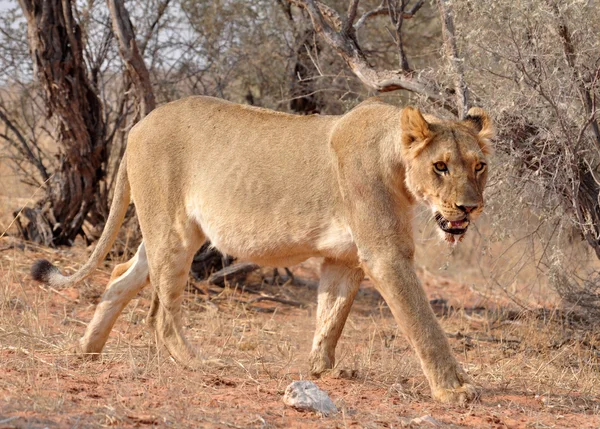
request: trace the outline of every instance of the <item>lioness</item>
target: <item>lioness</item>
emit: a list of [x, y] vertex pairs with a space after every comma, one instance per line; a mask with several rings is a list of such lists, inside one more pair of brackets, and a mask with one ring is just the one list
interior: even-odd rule
[[490, 119], [481, 109], [473, 108], [463, 122], [451, 122], [423, 116], [418, 109], [393, 107], [377, 100], [366, 101], [343, 116], [296, 116], [207, 97], [190, 97], [158, 107], [130, 131], [126, 154], [119, 169], [114, 199], [105, 229], [88, 262], [76, 273], [67, 277], [47, 261], [37, 261], [32, 268], [32, 278], [59, 287], [82, 281], [104, 259], [116, 236], [131, 200], [135, 205], [144, 240], [129, 262], [117, 266], [80, 344], [84, 353], [100, 353], [116, 319], [126, 304], [149, 282], [155, 287], [148, 321], [172, 356], [182, 364], [193, 367], [202, 362], [183, 334], [181, 318], [182, 296], [194, 254], [206, 239], [223, 253], [268, 266], [288, 266], [316, 256], [323, 258], [318, 300], [316, 331], [310, 356], [310, 371], [317, 376], [334, 367], [336, 345], [364, 274], [369, 274], [418, 354], [434, 398], [444, 402], [464, 402], [475, 398], [476, 391], [455, 359], [445, 335], [435, 317], [413, 268], [412, 210], [418, 199], [431, 205], [441, 231], [450, 242], [459, 239], [483, 208], [483, 191], [487, 175], [486, 156], [493, 131]]

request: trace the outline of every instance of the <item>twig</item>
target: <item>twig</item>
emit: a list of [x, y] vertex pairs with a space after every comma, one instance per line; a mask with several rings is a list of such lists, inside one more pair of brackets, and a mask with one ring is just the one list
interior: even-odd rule
[[140, 52], [143, 56], [147, 47], [148, 43], [154, 34], [154, 30], [157, 26], [165, 13], [168, 6], [171, 0], [165, 0], [159, 4], [157, 10], [157, 14], [154, 20], [150, 25], [140, 45]]
[[344, 23], [342, 30], [343, 34], [350, 34], [354, 29], [353, 24], [356, 17], [359, 0], [351, 0], [348, 10], [347, 17]]
[[463, 334], [459, 332], [455, 334], [450, 333], [446, 332], [446, 336], [450, 338], [463, 339], [473, 340], [482, 342], [499, 343], [521, 344], [521, 340], [505, 339], [498, 338], [492, 337], [488, 337], [472, 336]]
[[452, 6], [450, 0], [437, 0], [442, 22], [442, 30], [446, 54], [448, 60], [451, 66], [454, 77], [454, 82], [456, 97], [456, 102], [459, 118], [464, 119], [469, 109], [469, 93], [464, 76], [464, 60], [460, 57], [456, 41], [453, 13]]
[[192, 287], [193, 290], [199, 294], [203, 295], [207, 295], [207, 293], [203, 290], [198, 287], [192, 282], [188, 282], [188, 285]]
[[386, 14], [388, 13], [388, 9], [386, 5], [386, 0], [383, 0], [381, 4], [376, 8], [363, 14], [354, 26], [355, 30], [357, 30], [364, 26], [366, 22], [369, 18], [374, 16]]
[[23, 136], [16, 126], [1, 109], [0, 112], [0, 119], [6, 126], [16, 137], [20, 145], [18, 145], [6, 135], [2, 135], [4, 139], [9, 142], [15, 147], [20, 150], [30, 163], [34, 165], [40, 173], [43, 179], [46, 180], [49, 178], [49, 174], [40, 159], [36, 157], [28, 143], [27, 139]]
[[407, 0], [401, 0], [400, 7], [398, 9], [398, 0], [387, 0], [390, 20], [394, 26], [395, 32], [392, 36], [398, 48], [400, 59], [400, 63], [401, 69], [405, 72], [409, 72], [410, 70], [408, 59], [404, 50], [402, 32], [402, 26], [404, 22], [404, 9], [407, 4]]
[[244, 277], [249, 273], [261, 268], [257, 265], [252, 263], [239, 263], [224, 268], [214, 273], [209, 277], [208, 282], [211, 284], [222, 286], [224, 285], [226, 280], [236, 280], [242, 277]]
[[[372, 17], [382, 15], [389, 15], [389, 9], [386, 5], [386, 0], [383, 0], [381, 4], [376, 8], [364, 13], [359, 19], [354, 26], [355, 31], [360, 29], [365, 25], [367, 20]], [[412, 19], [418, 11], [423, 5], [425, 1], [420, 0], [408, 11], [402, 11], [398, 10], [402, 15], [402, 19], [407, 20]]]
[[6, 228], [1, 234], [0, 232], [0, 239], [4, 237], [8, 231], [12, 226], [15, 222], [19, 225], [20, 225], [19, 221], [19, 217], [21, 214], [26, 208], [27, 204], [28, 204], [33, 201], [38, 192], [42, 187], [44, 185], [53, 177], [54, 177], [54, 172], [49, 178], [44, 181], [33, 193], [29, 199], [23, 206], [14, 216], [12, 220]]
[[288, 300], [281, 298], [270, 296], [263, 295], [263, 296], [255, 298], [249, 301], [248, 300], [248, 304], [251, 304], [263, 301], [271, 301], [288, 305], [296, 307], [303, 307], [306, 305], [302, 303], [297, 301]]
[[41, 284], [37, 284], [38, 287], [46, 292], [50, 291], [55, 293], [67, 300], [74, 303], [78, 303], [80, 301], [71, 298], [67, 296], [61, 292], [50, 286], [49, 285], [45, 287]]
[[32, 352], [26, 349], [21, 347], [7, 346], [3, 346], [2, 349], [14, 351], [23, 353], [47, 365], [62, 370], [60, 371], [65, 371], [66, 375], [73, 376], [67, 369], [55, 364], [56, 363], [49, 362], [37, 356]]

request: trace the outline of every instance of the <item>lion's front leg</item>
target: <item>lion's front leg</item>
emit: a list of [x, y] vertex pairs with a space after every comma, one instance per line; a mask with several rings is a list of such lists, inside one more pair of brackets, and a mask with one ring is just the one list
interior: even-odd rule
[[406, 334], [419, 356], [423, 370], [429, 382], [433, 397], [442, 402], [459, 403], [463, 404], [474, 399], [478, 395], [476, 390], [454, 357], [448, 341], [431, 308], [424, 291], [414, 270], [412, 259], [398, 255], [397, 257], [377, 258], [364, 262], [365, 270], [372, 277], [383, 297], [389, 306], [402, 331]]
[[350, 267], [342, 263], [328, 259], [325, 259], [321, 267], [321, 276], [318, 294], [318, 303], [316, 329], [310, 358], [310, 370], [312, 375], [320, 375], [324, 372], [333, 368], [335, 364], [335, 349], [354, 299], [364, 275], [362, 270], [354, 267]]

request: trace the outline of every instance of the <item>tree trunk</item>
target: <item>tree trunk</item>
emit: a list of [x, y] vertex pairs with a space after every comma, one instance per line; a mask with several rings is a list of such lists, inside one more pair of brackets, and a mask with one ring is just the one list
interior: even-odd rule
[[102, 106], [96, 91], [89, 78], [83, 56], [83, 50], [80, 27], [74, 19], [71, 0], [19, 0], [27, 21], [29, 46], [34, 66], [34, 74], [41, 86], [47, 109], [47, 118], [53, 120], [58, 136], [58, 151], [59, 167], [46, 183], [46, 195], [35, 207], [22, 213], [30, 222], [24, 226], [19, 222], [21, 231], [26, 239], [53, 246], [71, 243], [79, 233], [86, 217], [93, 208], [99, 181], [103, 179], [106, 157], [105, 126], [102, 114]]

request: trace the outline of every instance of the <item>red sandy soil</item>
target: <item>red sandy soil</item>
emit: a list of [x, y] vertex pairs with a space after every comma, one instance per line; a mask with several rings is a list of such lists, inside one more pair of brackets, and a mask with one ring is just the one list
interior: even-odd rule
[[[366, 280], [359, 294], [337, 350], [338, 367], [352, 370], [350, 378], [336, 378], [335, 374], [314, 381], [327, 392], [341, 411], [332, 418], [293, 410], [282, 403], [283, 391], [291, 381], [309, 378], [307, 361], [314, 324], [316, 290], [308, 286], [260, 284], [259, 274], [247, 279], [254, 292], [243, 292], [240, 285], [223, 289], [196, 281], [186, 294], [186, 326], [189, 338], [206, 356], [224, 358], [230, 366], [193, 372], [180, 367], [159, 347], [144, 321], [149, 305], [149, 290], [145, 291], [127, 307], [117, 323], [101, 359], [91, 361], [71, 353], [72, 346], [82, 334], [109, 277], [112, 263], [107, 263], [85, 285], [58, 291], [42, 287], [29, 280], [28, 265], [42, 255], [71, 270], [86, 259], [87, 249], [78, 248], [56, 251], [29, 248], [14, 240], [1, 239], [0, 250], [0, 428], [111, 427], [310, 428], [354, 427], [359, 428], [437, 427], [430, 422], [410, 423], [413, 418], [430, 415], [439, 427], [498, 428], [600, 428], [600, 390], [598, 336], [580, 322], [574, 322], [555, 312], [528, 314], [509, 309], [509, 303], [483, 298], [466, 285], [419, 270], [429, 297], [438, 299], [436, 308], [457, 357], [483, 391], [480, 400], [466, 407], [434, 403], [416, 357], [374, 287]], [[316, 282], [318, 262], [312, 260], [292, 269], [304, 281]], [[265, 301], [252, 305], [247, 304], [260, 293], [300, 302], [303, 308]]]

